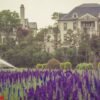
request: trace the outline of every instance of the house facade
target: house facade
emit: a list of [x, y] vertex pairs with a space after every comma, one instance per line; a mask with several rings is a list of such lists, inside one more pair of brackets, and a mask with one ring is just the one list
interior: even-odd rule
[[[99, 35], [100, 33], [100, 4], [90, 3], [86, 3], [88, 4], [83, 4], [76, 7], [69, 12], [70, 13], [64, 14], [59, 14], [58, 20], [57, 24], [60, 31], [60, 44], [61, 44], [59, 48], [62, 47], [68, 47], [68, 44], [65, 43], [66, 39], [66, 37], [68, 30], [72, 30], [73, 32], [73, 34], [77, 34], [78, 33], [82, 34], [85, 30], [85, 32], [87, 31], [90, 35], [90, 36], [94, 34]], [[54, 50], [53, 46], [52, 46], [54, 42], [52, 42], [54, 38], [53, 33], [52, 36], [52, 41], [45, 41], [45, 42], [46, 51], [53, 52], [51, 51], [55, 51]], [[78, 47], [78, 43], [77, 42], [76, 47]], [[47, 34], [45, 38], [47, 38], [48, 35]], [[48, 51], [48, 45], [50, 49]]]
[[70, 28], [74, 33], [76, 33], [80, 31], [82, 34], [82, 32], [87, 30], [87, 31], [90, 35], [91, 36], [93, 34], [99, 35], [100, 33], [100, 4], [96, 4], [91, 3], [87, 4], [83, 4], [79, 6], [78, 6], [73, 9], [67, 14], [59, 15], [62, 17], [59, 17], [58, 21], [58, 25], [60, 30], [61, 38], [61, 39], [62, 46], [65, 40], [65, 37], [67, 33], [67, 32]]

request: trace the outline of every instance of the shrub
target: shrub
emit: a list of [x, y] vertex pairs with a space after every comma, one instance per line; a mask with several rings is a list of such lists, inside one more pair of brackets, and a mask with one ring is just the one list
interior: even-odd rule
[[91, 63], [81, 63], [77, 65], [76, 68], [79, 69], [93, 69], [93, 64]]
[[93, 64], [92, 63], [88, 63], [86, 68], [89, 69], [93, 69]]
[[54, 58], [52, 59], [50, 59], [47, 64], [47, 68], [52, 69], [59, 69], [60, 67], [60, 62]]
[[98, 68], [100, 68], [100, 61], [98, 64]]
[[36, 67], [38, 69], [42, 69], [43, 67], [43, 65], [41, 64], [37, 64]]
[[61, 63], [60, 65], [61, 69], [64, 69], [65, 63]]
[[61, 63], [60, 66], [62, 69], [71, 69], [72, 67], [72, 66], [71, 62], [63, 62], [65, 63]]
[[69, 69], [73, 67], [72, 66], [71, 62], [65, 62], [65, 69]]
[[45, 64], [37, 64], [36, 67], [38, 69], [45, 69], [47, 65]]
[[47, 66], [47, 64], [42, 64], [42, 68], [45, 69]]

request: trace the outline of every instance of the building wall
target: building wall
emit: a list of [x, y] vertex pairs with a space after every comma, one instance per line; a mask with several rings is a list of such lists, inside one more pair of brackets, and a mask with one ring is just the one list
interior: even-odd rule
[[67, 31], [69, 29], [73, 30], [73, 21], [67, 21]]
[[[77, 20], [76, 19], [77, 24], [76, 27], [77, 27], [75, 31], [73, 28], [74, 27], [73, 24], [75, 20], [73, 21], [74, 20], [70, 21], [58, 21], [58, 25], [60, 30], [61, 38], [61, 42], [63, 45], [64, 39], [64, 34], [66, 34], [68, 29], [70, 29], [74, 31], [72, 32], [77, 32], [77, 30], [80, 30], [81, 33], [83, 31], [81, 26], [81, 22], [84, 21], [89, 22], [90, 21], [94, 21], [95, 25], [95, 27], [93, 30], [92, 28], [88, 31], [90, 35], [95, 34], [97, 35], [99, 32], [98, 30], [100, 29], [98, 29], [100, 25], [98, 27], [98, 18], [95, 17], [89, 14], [86, 14], [84, 15]], [[64, 23], [68, 24], [67, 25], [67, 30], [64, 30]]]
[[66, 22], [62, 21], [60, 21], [59, 20], [58, 25], [60, 32], [61, 36], [60, 34], [61, 38], [61, 43], [65, 42], [64, 41], [64, 33], [65, 35], [67, 31], [65, 30], [64, 29], [64, 23], [68, 23], [65, 21]]
[[46, 49], [45, 47], [46, 52], [51, 53], [55, 51], [53, 45], [53, 43], [51, 42], [45, 42]]
[[[64, 36], [67, 32], [68, 28], [69, 29], [73, 30], [73, 21], [59, 21], [58, 24], [60, 30], [61, 38], [61, 43], [65, 42], [64, 41]], [[65, 22], [67, 26], [66, 25], [66, 30], [64, 30], [64, 26]]]

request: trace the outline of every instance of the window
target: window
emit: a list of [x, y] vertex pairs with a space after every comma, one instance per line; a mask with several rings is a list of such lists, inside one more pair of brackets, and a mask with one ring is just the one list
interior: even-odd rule
[[78, 14], [77, 13], [73, 13], [73, 18], [77, 18], [78, 16]]
[[64, 30], [67, 30], [67, 23], [64, 23]]
[[66, 41], [67, 37], [66, 38], [66, 34], [64, 34], [64, 41]]
[[73, 30], [76, 30], [77, 28], [77, 22], [75, 20], [73, 23]]

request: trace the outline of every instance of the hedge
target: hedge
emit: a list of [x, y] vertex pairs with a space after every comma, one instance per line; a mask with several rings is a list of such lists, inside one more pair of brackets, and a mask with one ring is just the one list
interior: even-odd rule
[[46, 68], [46, 64], [37, 64], [36, 67], [38, 69], [42, 69]]
[[89, 69], [93, 69], [93, 64], [91, 63], [81, 63], [77, 65], [76, 68], [79, 69], [86, 69], [84, 70]]
[[72, 67], [72, 66], [71, 62], [64, 62], [60, 64], [61, 69], [71, 69]]
[[100, 68], [100, 61], [98, 64], [98, 68]]

